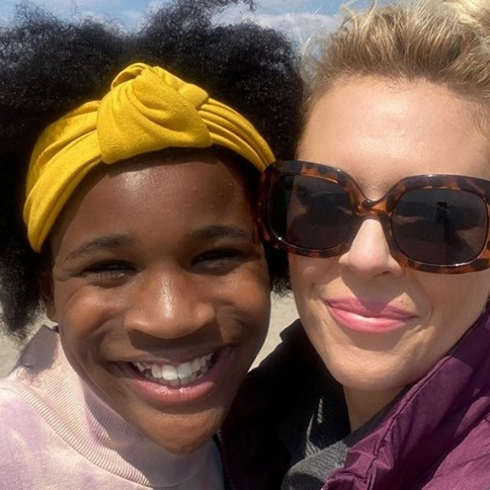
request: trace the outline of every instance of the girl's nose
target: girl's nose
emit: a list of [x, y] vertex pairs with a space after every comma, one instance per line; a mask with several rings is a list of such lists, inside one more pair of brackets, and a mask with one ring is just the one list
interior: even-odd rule
[[339, 257], [339, 264], [343, 267], [347, 268], [354, 273], [367, 279], [374, 277], [378, 275], [388, 273], [398, 276], [403, 275], [403, 269], [397, 261], [392, 256], [380, 220], [376, 217], [368, 216], [361, 224], [356, 234], [348, 251]]
[[135, 292], [131, 296], [131, 303], [125, 315], [125, 323], [128, 330], [138, 331], [157, 337], [168, 339], [174, 339], [188, 335], [215, 322], [215, 306], [212, 302], [209, 287], [200, 279], [185, 271], [174, 271], [173, 273], [157, 274], [147, 274], [143, 273]]

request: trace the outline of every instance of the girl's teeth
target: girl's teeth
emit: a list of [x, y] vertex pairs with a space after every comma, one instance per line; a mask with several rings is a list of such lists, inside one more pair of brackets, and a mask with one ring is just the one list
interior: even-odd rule
[[188, 362], [187, 362], [180, 364], [178, 367], [178, 375], [180, 379], [190, 377], [193, 371], [191, 364]]
[[202, 366], [202, 364], [201, 359], [196, 359], [192, 361], [191, 368], [193, 372], [197, 372]]
[[149, 379], [155, 379], [163, 384], [167, 384], [171, 386], [183, 386], [187, 384], [195, 382], [199, 378], [208, 372], [213, 354], [210, 354], [197, 358], [190, 362], [185, 362], [176, 366], [169, 364], [164, 364], [136, 362], [132, 364]]
[[177, 370], [174, 366], [170, 365], [163, 365], [161, 371], [161, 377], [166, 380], [168, 381], [172, 381], [178, 379], [179, 377]]
[[162, 376], [162, 368], [156, 364], [153, 364], [151, 368], [151, 372], [153, 377], [156, 378], [161, 378]]

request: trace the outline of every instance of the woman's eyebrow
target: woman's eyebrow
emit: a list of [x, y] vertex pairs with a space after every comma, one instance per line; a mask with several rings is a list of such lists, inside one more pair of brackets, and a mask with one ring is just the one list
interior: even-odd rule
[[111, 249], [120, 246], [129, 244], [133, 240], [127, 235], [116, 234], [100, 237], [86, 242], [74, 250], [67, 255], [66, 260], [69, 260], [86, 257], [103, 250]]

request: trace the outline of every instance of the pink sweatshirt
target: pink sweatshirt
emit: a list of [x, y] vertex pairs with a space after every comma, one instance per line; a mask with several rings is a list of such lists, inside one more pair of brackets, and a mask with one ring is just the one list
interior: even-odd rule
[[25, 349], [18, 364], [8, 377], [0, 380], [0, 490], [36, 490], [43, 489], [78, 490], [82, 489], [113, 490], [170, 488], [174, 490], [220, 490], [224, 488], [220, 456], [215, 443], [211, 441], [192, 454], [183, 456], [173, 455], [157, 445], [130, 425], [102, 401], [77, 375], [66, 360], [59, 342], [59, 335], [47, 327], [42, 327]]

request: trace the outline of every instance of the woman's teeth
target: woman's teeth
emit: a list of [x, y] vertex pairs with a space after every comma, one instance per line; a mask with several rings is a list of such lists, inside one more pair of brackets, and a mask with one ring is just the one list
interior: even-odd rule
[[214, 353], [195, 358], [193, 361], [181, 363], [177, 365], [140, 362], [136, 362], [132, 363], [135, 368], [142, 373], [147, 378], [158, 382], [164, 385], [177, 387], [186, 385], [194, 382], [206, 374], [214, 362]]

